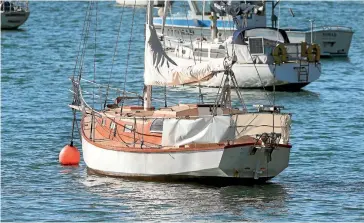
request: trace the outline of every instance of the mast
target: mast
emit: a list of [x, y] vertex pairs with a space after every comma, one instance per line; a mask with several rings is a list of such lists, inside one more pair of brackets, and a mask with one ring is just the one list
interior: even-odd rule
[[[151, 107], [152, 87], [151, 85], [144, 85], [143, 95], [144, 109], [144, 110], [148, 110], [152, 108]], [[147, 9], [147, 17], [146, 26], [153, 25], [153, 10], [154, 2], [153, 0], [149, 0], [148, 2]], [[145, 47], [145, 51], [147, 49], [146, 45]], [[146, 70], [143, 72], [147, 72]], [[147, 44], [147, 43], [148, 42], [144, 43]]]
[[168, 14], [169, 0], [165, 0], [164, 6], [163, 10], [164, 8], [163, 15], [162, 23], [163, 21], [162, 25], [162, 29], [161, 33], [162, 31], [162, 36], [164, 36], [164, 32], [166, 20], [167, 14]]
[[272, 10], [271, 21], [272, 25], [271, 23], [272, 28], [276, 28], [277, 26], [277, 19], [278, 19], [276, 15], [275, 14], [274, 10], [277, 5], [279, 4], [280, 0], [277, 0], [275, 4], [273, 0], [271, 3], [272, 3]]
[[313, 27], [314, 19], [311, 19], [309, 20], [311, 24], [311, 32], [310, 35], [311, 33], [310, 40], [311, 40], [310, 44], [313, 44]]
[[211, 14], [211, 39], [212, 41], [216, 39], [217, 37], [217, 18], [216, 13], [212, 11]]

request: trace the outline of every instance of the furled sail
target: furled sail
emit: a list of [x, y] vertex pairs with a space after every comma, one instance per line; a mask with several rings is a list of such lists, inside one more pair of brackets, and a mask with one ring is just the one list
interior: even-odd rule
[[145, 59], [145, 68], [144, 79], [145, 85], [171, 86], [195, 83], [201, 81], [209, 80], [215, 73], [224, 71], [224, 65], [231, 65], [232, 61], [224, 58], [213, 59], [208, 62], [198, 64], [190, 66], [178, 66], [165, 52], [159, 40], [155, 29], [153, 25], [147, 25], [146, 30]]

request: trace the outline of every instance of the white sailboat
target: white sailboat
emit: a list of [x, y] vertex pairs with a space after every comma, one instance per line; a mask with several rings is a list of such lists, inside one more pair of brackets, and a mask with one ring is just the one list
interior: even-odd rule
[[[218, 36], [217, 23], [216, 16], [211, 16], [211, 26], [210, 30], [213, 42], [201, 35], [197, 40], [192, 40], [192, 37], [183, 39], [179, 36], [169, 36], [164, 34], [165, 26], [160, 27], [160, 34], [165, 40], [165, 47], [168, 55], [178, 64], [191, 65], [223, 57], [228, 51], [232, 56], [232, 48], [237, 58], [237, 62], [233, 66], [233, 70], [236, 76], [238, 86], [242, 88], [261, 88], [272, 89], [274, 85], [276, 90], [281, 90], [296, 91], [309, 84], [317, 80], [321, 76], [320, 48], [317, 44], [297, 43], [290, 43], [287, 33], [283, 30], [279, 29], [263, 27], [264, 28], [247, 28], [249, 24], [246, 20], [245, 25], [234, 19], [236, 26], [241, 28], [234, 32], [233, 36], [224, 38], [222, 34]], [[221, 73], [209, 80], [199, 83], [201, 86], [218, 87], [223, 74]], [[241, 17], [247, 17], [249, 13], [259, 6], [245, 5], [246, 9], [242, 13]], [[261, 21], [257, 18], [254, 22]], [[239, 4], [237, 7], [242, 8]]]
[[[284, 28], [289, 38], [290, 43], [297, 43], [306, 42], [312, 44], [318, 44], [321, 48], [321, 56], [327, 56], [331, 57], [342, 56], [348, 56], [349, 51], [354, 31], [349, 27], [334, 25], [329, 25], [313, 27], [311, 23], [311, 28], [304, 29], [290, 28]], [[165, 35], [172, 36], [184, 36], [191, 35], [193, 39], [203, 36], [207, 38], [210, 36], [211, 21], [209, 17], [210, 13], [210, 1], [195, 1], [189, 0], [186, 4], [189, 10], [188, 13], [179, 13], [167, 15], [165, 23], [161, 17], [154, 17], [154, 24], [159, 32], [164, 23]], [[238, 22], [245, 23], [245, 28], [256, 28], [267, 27], [266, 9], [266, 3], [272, 2], [272, 27], [276, 29], [278, 17], [275, 14], [274, 10], [280, 1], [235, 1], [235, 3], [240, 3], [240, 7], [242, 11], [246, 11], [246, 16], [237, 16]], [[220, 34], [224, 38], [231, 36], [238, 27], [235, 26], [232, 18], [223, 12], [216, 24]]]
[[2, 1], [0, 2], [1, 22], [1, 29], [16, 29], [24, 23], [28, 18], [30, 13], [28, 5], [28, 1], [13, 1], [15, 0], [10, 1], [6, 0], [7, 1]]
[[[231, 92], [236, 82], [235, 76], [230, 67], [235, 62], [229, 57], [221, 58], [191, 66], [178, 66], [165, 52], [158, 38], [152, 19], [153, 1], [149, 1], [147, 15], [145, 50], [144, 95], [139, 97], [131, 94], [124, 89], [114, 89], [120, 95], [110, 104], [105, 104], [102, 109], [98, 110], [85, 100], [83, 85], [86, 81], [82, 76], [82, 71], [72, 78], [73, 86], [74, 100], [70, 108], [81, 111], [82, 117], [80, 130], [82, 141], [83, 158], [89, 170], [102, 175], [126, 177], [146, 180], [155, 180], [210, 181], [218, 183], [236, 182], [240, 183], [253, 182], [264, 182], [278, 175], [288, 166], [291, 146], [289, 142], [291, 114], [280, 113], [281, 107], [275, 106], [258, 106], [258, 112], [248, 112], [243, 101], [243, 97], [240, 92], [236, 91], [242, 109], [232, 108], [232, 101]], [[160, 86], [164, 87], [181, 85], [198, 82], [209, 79], [219, 72], [225, 73], [214, 104], [186, 104], [178, 103], [173, 106], [167, 106], [156, 108], [152, 106], [155, 100], [152, 96], [152, 88]], [[132, 99], [144, 103], [141, 105], [133, 104]], [[112, 89], [107, 86], [107, 90]]]

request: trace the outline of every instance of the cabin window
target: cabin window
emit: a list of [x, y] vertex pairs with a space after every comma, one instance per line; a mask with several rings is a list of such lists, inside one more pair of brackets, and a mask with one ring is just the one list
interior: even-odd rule
[[264, 54], [264, 40], [263, 38], [255, 37], [254, 38], [250, 37], [249, 39], [249, 43], [250, 53], [253, 54]]
[[280, 42], [285, 42], [285, 39], [282, 34], [278, 31], [274, 29], [266, 28], [253, 28], [255, 29], [246, 30], [244, 34], [244, 36], [249, 37], [258, 37], [270, 40], [272, 40]]
[[133, 125], [126, 125], [128, 124], [124, 125], [124, 132], [130, 133], [130, 131], [131, 133], [133, 129]]
[[102, 120], [101, 125], [104, 126], [106, 125], [106, 119], [102, 118]]
[[111, 122], [110, 125], [110, 129], [115, 129], [116, 125], [115, 122]]
[[164, 119], [155, 119], [152, 123], [150, 128], [150, 132], [155, 133], [162, 133], [163, 131], [163, 123]]

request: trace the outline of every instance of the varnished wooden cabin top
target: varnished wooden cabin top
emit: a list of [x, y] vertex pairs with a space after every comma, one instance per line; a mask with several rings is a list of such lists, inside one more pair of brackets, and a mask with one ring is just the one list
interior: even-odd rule
[[[207, 150], [222, 149], [228, 146], [229, 148], [246, 145], [253, 145], [257, 143], [254, 138], [247, 136], [242, 137], [231, 142], [202, 144], [191, 144], [178, 147], [165, 147], [161, 146], [162, 133], [151, 132], [150, 128], [153, 121], [158, 118], [189, 117], [197, 117], [212, 114], [213, 105], [182, 104], [165, 108], [161, 108], [157, 110], [152, 109], [147, 111], [141, 106], [124, 106], [122, 110], [118, 107], [106, 109], [104, 113], [99, 113], [92, 122], [92, 116], [89, 111], [84, 116], [82, 120], [82, 132], [83, 136], [87, 141], [96, 146], [105, 149], [135, 152], [171, 152], [190, 151]], [[245, 113], [237, 109], [218, 108], [218, 114], [234, 114]]]

